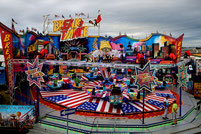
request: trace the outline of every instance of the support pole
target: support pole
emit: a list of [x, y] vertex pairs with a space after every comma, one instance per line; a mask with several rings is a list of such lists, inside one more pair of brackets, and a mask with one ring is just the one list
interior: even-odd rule
[[40, 117], [39, 112], [39, 89], [36, 85], [37, 98], [37, 123], [39, 120], [39, 115]]
[[144, 124], [144, 103], [145, 93], [145, 89], [143, 87], [143, 115], [142, 124]]
[[194, 72], [192, 74], [193, 80], [192, 93], [194, 97], [194, 86], [195, 76]]
[[100, 24], [99, 22], [98, 31], [98, 36], [100, 36]]
[[181, 112], [182, 112], [181, 108], [182, 100], [182, 86], [180, 86], [180, 111], [179, 116], [181, 116]]

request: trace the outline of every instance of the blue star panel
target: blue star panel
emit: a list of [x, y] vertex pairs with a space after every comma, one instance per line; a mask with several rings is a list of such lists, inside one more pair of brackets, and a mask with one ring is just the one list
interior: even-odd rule
[[41, 87], [41, 82], [44, 82], [43, 76], [46, 75], [42, 72], [41, 72], [43, 65], [43, 63], [39, 64], [39, 62], [38, 57], [37, 57], [34, 62], [33, 64], [32, 64], [28, 62], [27, 64], [28, 70], [24, 72], [27, 74], [27, 81], [29, 81], [29, 86], [33, 85], [31, 84], [36, 84], [40, 89]]
[[55, 102], [61, 101], [66, 99], [70, 98], [70, 97], [63, 95], [56, 95], [58, 96], [45, 97], [44, 98], [50, 101]]
[[163, 102], [157, 101], [150, 99], [147, 101], [146, 102], [148, 103], [156, 106], [163, 109], [164, 107], [164, 106]]
[[141, 111], [132, 105], [128, 103], [123, 103], [121, 106], [121, 111], [122, 109], [123, 113], [130, 113], [135, 112], [139, 112]]
[[183, 62], [181, 66], [180, 64], [178, 67], [178, 72], [177, 76], [178, 78], [178, 82], [180, 85], [181, 86], [187, 87], [185, 86], [187, 86], [186, 81], [187, 83], [187, 68]]
[[[155, 85], [155, 80], [154, 71], [156, 70], [152, 69], [151, 70], [151, 66], [149, 61], [143, 68], [144, 69], [136, 67], [135, 70], [136, 68], [136, 74], [137, 78], [135, 82], [135, 85], [138, 86], [138, 90], [142, 90], [144, 88], [150, 91], [151, 92], [153, 91], [151, 87], [151, 84]], [[148, 74], [150, 78], [151, 77], [154, 77], [154, 80], [152, 81], [148, 80], [150, 81], [143, 81], [145, 78], [141, 76], [142, 78], [139, 77], [139, 75], [143, 75], [144, 74]]]
[[155, 93], [157, 96], [166, 97], [168, 94], [170, 98], [176, 99], [174, 95], [170, 94], [159, 93]]
[[84, 102], [84, 103], [77, 107], [77, 109], [84, 110], [96, 111], [98, 104], [99, 103], [88, 102]]

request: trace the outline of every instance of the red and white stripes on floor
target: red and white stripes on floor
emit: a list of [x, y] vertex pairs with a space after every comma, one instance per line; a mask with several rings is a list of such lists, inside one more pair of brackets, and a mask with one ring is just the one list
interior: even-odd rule
[[71, 93], [67, 95], [69, 98], [70, 96], [70, 98], [60, 101], [56, 102], [59, 104], [67, 107], [74, 108], [78, 106], [87, 101], [90, 97], [90, 95], [89, 95], [85, 92], [78, 92], [76, 93]]
[[[161, 109], [155, 106], [145, 102], [144, 104], [146, 104], [144, 106], [145, 112], [154, 111], [160, 110]], [[130, 104], [137, 108], [141, 111], [143, 111], [143, 101], [141, 100], [138, 102], [134, 102], [136, 103], [130, 102], [129, 101]]]
[[[150, 99], [162, 102], [164, 102], [165, 97], [163, 97], [155, 95], [148, 95], [147, 97], [146, 95], [145, 101], [148, 101]], [[176, 99], [169, 98], [169, 102], [170, 104], [174, 102], [173, 101]]]
[[83, 86], [82, 89], [91, 89], [96, 87], [100, 85], [99, 84], [103, 81], [99, 80], [95, 80], [97, 81], [89, 81], [87, 85]]
[[56, 91], [40, 91], [40, 92], [43, 98], [44, 97], [48, 97], [60, 95], [66, 95], [70, 93], [74, 93], [76, 91], [70, 90], [60, 90]]
[[[61, 90], [57, 91], [41, 91], [42, 98], [43, 97], [48, 97], [60, 95], [64, 95], [69, 97], [69, 98], [59, 101], [56, 102], [57, 104], [65, 106], [71, 108], [75, 108], [79, 106], [85, 102], [92, 102], [97, 104], [97, 108], [94, 110], [97, 112], [106, 113], [119, 114], [123, 113], [121, 107], [114, 107], [113, 104], [109, 103], [109, 101], [99, 98], [94, 98], [90, 97], [90, 95], [85, 92], [87, 91], [82, 91], [64, 90]], [[147, 103], [148, 100], [151, 99], [155, 101], [163, 102], [165, 98], [166, 97], [156, 96], [154, 93], [153, 95], [148, 95], [147, 97], [146, 95], [144, 109], [145, 107], [145, 112], [161, 110], [162, 109], [154, 105]], [[143, 110], [143, 101], [141, 100], [138, 102], [126, 102], [129, 104], [135, 107], [141, 111]], [[123, 93], [123, 96], [128, 99], [129, 99], [129, 97], [127, 92], [126, 89]], [[107, 96], [109, 96], [109, 92], [107, 92], [101, 97], [103, 98]], [[169, 98], [169, 103], [171, 104], [174, 100], [175, 99]], [[101, 81], [96, 81], [91, 83], [96, 85]], [[171, 93], [168, 91], [164, 93]]]
[[117, 114], [121, 114], [122, 112], [121, 108], [119, 107], [116, 108], [113, 106], [114, 105], [105, 100], [98, 98], [90, 98], [88, 102], [91, 102], [98, 103], [98, 105], [96, 109], [96, 112], [110, 113]]
[[87, 81], [89, 80], [86, 76], [82, 76], [81, 79]]

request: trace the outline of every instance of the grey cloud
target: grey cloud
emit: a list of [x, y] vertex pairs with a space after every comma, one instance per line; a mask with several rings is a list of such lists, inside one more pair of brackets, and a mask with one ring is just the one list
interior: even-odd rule
[[174, 37], [177, 37], [183, 33], [185, 34], [184, 39], [184, 45], [188, 45], [190, 42], [194, 45], [198, 45], [201, 43], [199, 39], [201, 35], [201, 0], [165, 0], [167, 1], [159, 0], [76, 0], [34, 0], [0, 0], [0, 7], [1, 17], [0, 21], [10, 27], [11, 23], [11, 18], [13, 18], [19, 23], [15, 26], [17, 30], [21, 29], [25, 29], [27, 27], [34, 27], [41, 31], [42, 31], [43, 19], [43, 15], [50, 14], [53, 19], [55, 14], [62, 15], [68, 17], [70, 13], [73, 17], [76, 12], [84, 12], [92, 16], [97, 16], [97, 12], [100, 8], [102, 14], [101, 31], [101, 35], [108, 35], [117, 36], [119, 32], [123, 33], [127, 33], [129, 36], [133, 36], [135, 38], [145, 38], [145, 36], [157, 31], [162, 32], [160, 33], [166, 32], [167, 34], [172, 33]]

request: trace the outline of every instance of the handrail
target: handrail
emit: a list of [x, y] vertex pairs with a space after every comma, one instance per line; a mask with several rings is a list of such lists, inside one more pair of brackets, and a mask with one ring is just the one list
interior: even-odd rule
[[[166, 124], [172, 122], [172, 120], [170, 119], [168, 120], [163, 121], [150, 124], [138, 124], [140, 125], [136, 124], [125, 124], [127, 125], [123, 124], [116, 124], [116, 127], [136, 127], [141, 128], [139, 127], [144, 128], [146, 128], [156, 126], [162, 124]], [[90, 127], [94, 126], [94, 124], [86, 122], [74, 120], [72, 119], [68, 119], [69, 122], [80, 124], [83, 124], [87, 126], [92, 126]], [[179, 121], [184, 119], [194, 110], [196, 109], [194, 107], [184, 115], [183, 116], [178, 118]], [[60, 117], [52, 115], [49, 115], [48, 113], [47, 117], [48, 117], [64, 121], [67, 119]], [[98, 124], [99, 126], [104, 127], [113, 126], [113, 124]]]

